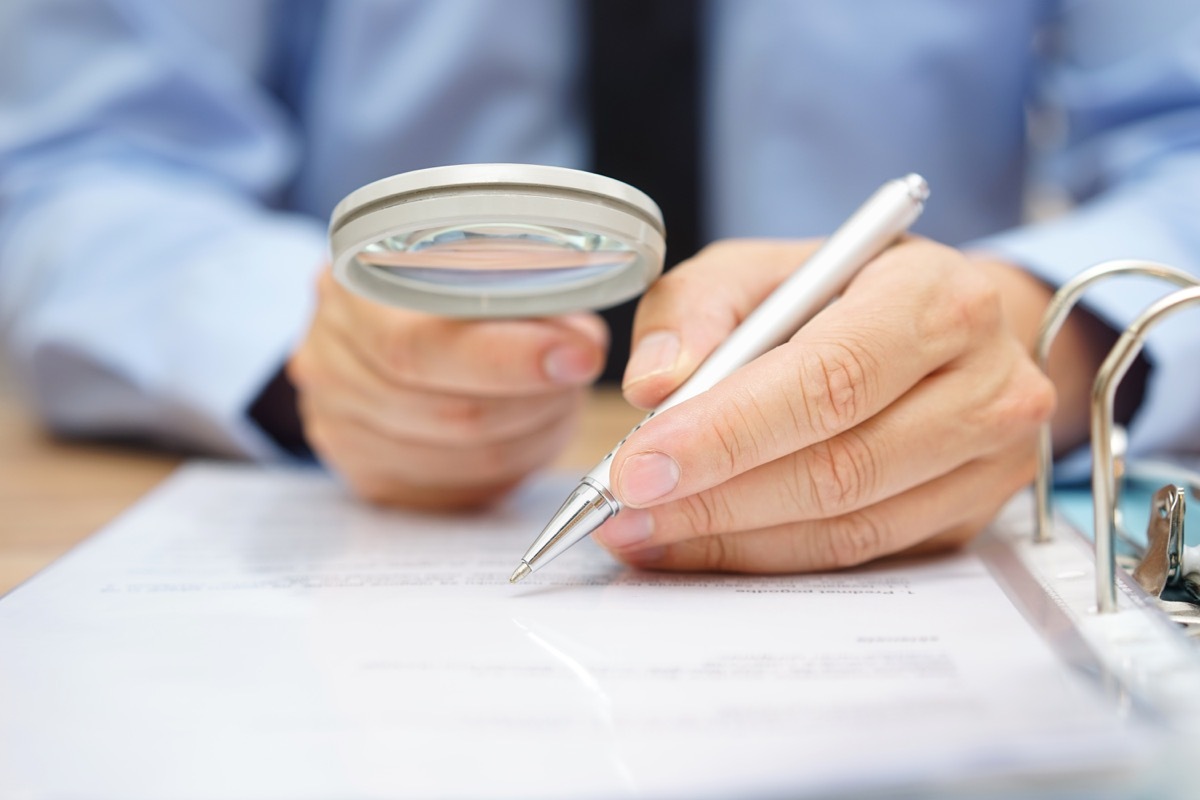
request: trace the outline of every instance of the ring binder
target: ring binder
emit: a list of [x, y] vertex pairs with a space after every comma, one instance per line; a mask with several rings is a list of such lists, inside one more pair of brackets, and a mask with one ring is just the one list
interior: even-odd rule
[[[1041, 321], [1035, 353], [1039, 367], [1046, 370], [1050, 348], [1067, 316], [1088, 289], [1110, 278], [1130, 275], [1157, 278], [1178, 287], [1146, 308], [1119, 337], [1097, 372], [1091, 394], [1092, 512], [1094, 535], [1090, 557], [1083, 557], [1079, 549], [1085, 542], [1083, 535], [1055, 537], [1055, 527], [1065, 533], [1078, 532], [1065, 521], [1056, 522], [1051, 491], [1053, 468], [1050, 422], [1042, 426], [1039, 436], [1031, 535], [1012, 526], [1009, 542], [1022, 565], [1070, 621], [1099, 659], [1105, 674], [1117, 679], [1122, 696], [1129, 691], [1194, 736], [1192, 722], [1200, 712], [1200, 664], [1193, 637], [1200, 637], [1200, 548], [1185, 547], [1184, 538], [1185, 491], [1174, 484], [1182, 481], [1197, 493], [1200, 482], [1198, 473], [1157, 461], [1139, 462], [1127, 459], [1125, 430], [1113, 420], [1113, 403], [1118, 385], [1143, 348], [1146, 336], [1158, 323], [1184, 309], [1200, 304], [1200, 279], [1172, 266], [1147, 261], [1120, 260], [1101, 263], [1082, 272], [1056, 292]], [[1146, 546], [1137, 545], [1139, 556], [1132, 576], [1116, 569], [1115, 537], [1125, 533], [1118, 502], [1123, 486], [1130, 481], [1162, 486], [1153, 501]]]
[[[1144, 346], [1145, 338], [1153, 327], [1182, 310], [1200, 304], [1200, 284], [1175, 292], [1153, 303], [1123, 332], [1099, 369], [1092, 389], [1091, 428], [1093, 505], [1096, 564], [1097, 604], [1101, 613], [1116, 612], [1115, 562], [1114, 549], [1115, 480], [1111, 434], [1113, 407], [1117, 387]], [[1179, 521], [1180, 548], [1182, 546], [1182, 517]]]
[[[1088, 289], [1109, 278], [1123, 276], [1142, 276], [1159, 278], [1181, 287], [1198, 286], [1200, 282], [1192, 275], [1177, 268], [1155, 262], [1135, 260], [1114, 260], [1099, 264], [1085, 270], [1063, 285], [1054, 295], [1043, 316], [1036, 341], [1036, 357], [1039, 368], [1045, 373], [1048, 368], [1049, 352], [1054, 340], [1068, 316]], [[1051, 424], [1048, 420], [1039, 430], [1038, 457], [1035, 490], [1036, 516], [1035, 541], [1048, 541], [1052, 534], [1052, 500], [1051, 493], [1053, 458]]]
[[[1123, 533], [1120, 502], [1121, 488], [1128, 473], [1126, 432], [1111, 419], [1117, 387], [1140, 352], [1150, 331], [1163, 320], [1189, 306], [1200, 305], [1200, 281], [1188, 273], [1165, 264], [1129, 259], [1110, 261], [1093, 266], [1071, 279], [1052, 297], [1038, 331], [1036, 354], [1039, 367], [1046, 371], [1051, 346], [1063, 324], [1086, 290], [1109, 278], [1131, 275], [1160, 278], [1181, 288], [1151, 304], [1124, 330], [1098, 370], [1092, 386], [1091, 419], [1093, 541], [1096, 558], [1096, 603], [1100, 614], [1111, 614], [1117, 611], [1115, 539]], [[1184, 490], [1168, 484], [1154, 496], [1148, 541], [1133, 579], [1157, 601], [1168, 585], [1182, 582]], [[1054, 467], [1050, 423], [1046, 421], [1038, 433], [1038, 465], [1034, 493], [1034, 542], [1044, 543], [1052, 540], [1052, 515], [1051, 478]]]

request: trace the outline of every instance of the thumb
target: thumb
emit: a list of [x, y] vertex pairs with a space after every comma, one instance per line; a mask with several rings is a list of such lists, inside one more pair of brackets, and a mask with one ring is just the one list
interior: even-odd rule
[[726, 240], [706, 247], [692, 258], [680, 264], [652, 286], [639, 303], [634, 320], [631, 355], [623, 380], [623, 391], [628, 402], [643, 409], [653, 408], [691, 375], [699, 365], [760, 302], [818, 248], [820, 240], [773, 241], [767, 240]]

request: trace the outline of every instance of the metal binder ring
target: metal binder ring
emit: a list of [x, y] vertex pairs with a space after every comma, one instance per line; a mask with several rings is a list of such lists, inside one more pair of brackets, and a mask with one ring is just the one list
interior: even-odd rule
[[[1155, 262], [1125, 259], [1104, 262], [1084, 270], [1062, 286], [1055, 294], [1043, 315], [1036, 343], [1036, 355], [1038, 366], [1044, 373], [1048, 373], [1048, 359], [1051, 346], [1067, 317], [1087, 290], [1096, 284], [1111, 277], [1134, 275], [1159, 278], [1181, 287], [1200, 286], [1200, 280], [1177, 268]], [[1053, 456], [1051, 423], [1047, 421], [1041, 427], [1039, 433], [1037, 471], [1035, 479], [1035, 501], [1036, 509], [1034, 542], [1046, 542], [1052, 538], [1052, 499], [1051, 495]]]
[[1123, 332], [1099, 369], [1093, 385], [1091, 403], [1091, 429], [1093, 504], [1097, 605], [1101, 614], [1117, 611], [1115, 580], [1114, 534], [1115, 487], [1111, 433], [1113, 406], [1117, 387], [1142, 349], [1148, 332], [1160, 322], [1187, 307], [1200, 305], [1200, 282], [1192, 280], [1193, 286], [1179, 290], [1153, 303]]

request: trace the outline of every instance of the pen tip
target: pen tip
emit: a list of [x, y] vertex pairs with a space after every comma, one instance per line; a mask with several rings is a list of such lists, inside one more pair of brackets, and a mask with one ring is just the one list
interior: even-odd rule
[[510, 577], [509, 582], [513, 584], [517, 583], [533, 572], [526, 561], [522, 561]]

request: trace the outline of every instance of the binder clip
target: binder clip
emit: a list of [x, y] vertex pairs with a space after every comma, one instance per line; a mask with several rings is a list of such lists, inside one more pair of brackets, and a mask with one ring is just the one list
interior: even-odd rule
[[[1126, 432], [1113, 421], [1113, 406], [1117, 388], [1143, 347], [1146, 336], [1157, 324], [1185, 308], [1200, 306], [1200, 280], [1181, 270], [1152, 262], [1123, 260], [1101, 263], [1079, 274], [1056, 293], [1043, 318], [1037, 339], [1036, 356], [1042, 370], [1046, 371], [1050, 347], [1068, 315], [1088, 288], [1111, 277], [1134, 275], [1154, 277], [1182, 287], [1150, 305], [1121, 335], [1098, 370], [1092, 389], [1090, 430], [1092, 458], [1092, 488], [1095, 556], [1096, 608], [1103, 615], [1117, 611], [1116, 542], [1119, 537], [1133, 553], [1133, 579], [1171, 619], [1185, 626], [1189, 635], [1200, 637], [1200, 548], [1186, 547], [1184, 537], [1185, 490], [1172, 482], [1163, 485], [1153, 496], [1145, 546], [1135, 540], [1126, 530], [1120, 503], [1123, 487], [1131, 481], [1161, 480], [1177, 471], [1172, 466], [1139, 466], [1128, 460]], [[1035, 481], [1035, 542], [1046, 543], [1053, 538], [1052, 477], [1053, 459], [1050, 423], [1045, 423], [1039, 433], [1037, 475]], [[1194, 496], [1200, 481], [1195, 475], [1189, 477]]]
[[1154, 494], [1147, 534], [1147, 545], [1139, 563], [1133, 572], [1134, 579], [1147, 594], [1159, 600], [1160, 607], [1175, 622], [1184, 626], [1189, 636], [1200, 638], [1200, 548], [1187, 546], [1184, 542], [1184, 517], [1186, 505], [1186, 490], [1173, 484], [1166, 484]]

